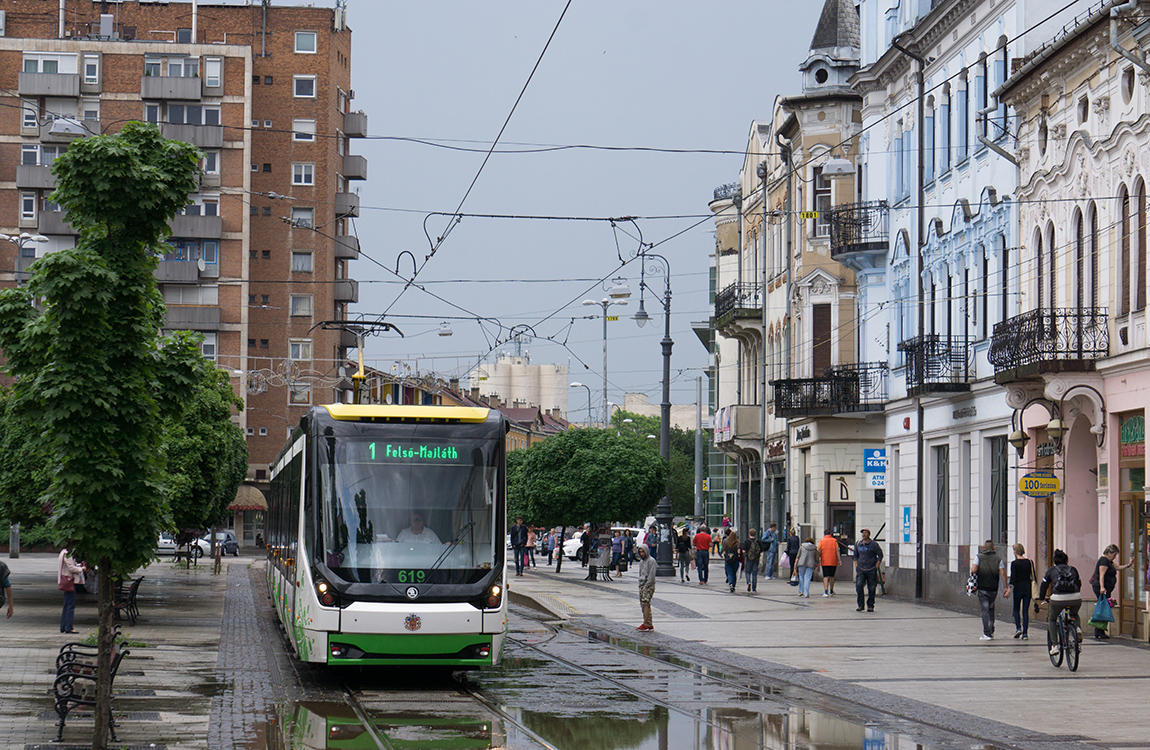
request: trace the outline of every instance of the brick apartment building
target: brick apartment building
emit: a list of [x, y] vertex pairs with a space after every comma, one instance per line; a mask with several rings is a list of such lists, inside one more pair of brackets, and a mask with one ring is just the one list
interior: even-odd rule
[[254, 539], [261, 498], [250, 491], [265, 486], [267, 468], [301, 414], [309, 405], [341, 400], [338, 366], [356, 339], [345, 332], [312, 327], [321, 321], [346, 319], [348, 305], [357, 301], [358, 287], [348, 268], [360, 251], [352, 223], [360, 203], [351, 181], [366, 179], [366, 159], [350, 153], [350, 138], [366, 136], [366, 115], [351, 110], [350, 39], [342, 2], [331, 0], [323, 7], [296, 7], [238, 0], [191, 1], [0, 0], [0, 233], [31, 236], [0, 244], [0, 287], [25, 282], [30, 263], [49, 252], [73, 246], [77, 236], [49, 197], [55, 184], [49, 165], [77, 137], [116, 132], [132, 119], [159, 123], [165, 136], [192, 143], [204, 151], [200, 189], [171, 224], [170, 246], [156, 274], [168, 309], [167, 329], [202, 332], [204, 354], [230, 373], [246, 407], [240, 423], [246, 431], [250, 456], [248, 482], [237, 505], [236, 532]]

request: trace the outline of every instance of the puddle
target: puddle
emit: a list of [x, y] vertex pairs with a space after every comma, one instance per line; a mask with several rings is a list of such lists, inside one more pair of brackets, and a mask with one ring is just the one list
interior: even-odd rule
[[[502, 729], [494, 722], [470, 716], [456, 716], [436, 712], [404, 711], [388, 714], [371, 713], [374, 729], [382, 738], [386, 746], [399, 750], [413, 750], [425, 748], [456, 748], [460, 750], [486, 750], [507, 747]], [[266, 732], [266, 750], [333, 750], [345, 748], [377, 748], [372, 735], [349, 706], [341, 703], [315, 702], [297, 702], [289, 705], [280, 711], [276, 721], [270, 722]]]

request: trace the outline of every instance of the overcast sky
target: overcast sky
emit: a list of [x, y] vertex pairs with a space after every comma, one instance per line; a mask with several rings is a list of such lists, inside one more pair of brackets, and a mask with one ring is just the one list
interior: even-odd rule
[[[369, 158], [369, 180], [352, 186], [361, 193], [361, 213], [355, 227], [363, 249], [351, 272], [360, 282], [359, 302], [351, 312], [373, 318], [383, 313], [407, 335], [372, 337], [365, 347], [369, 364], [382, 369], [407, 368], [463, 379], [478, 361], [515, 348], [505, 342], [515, 325], [538, 336], [523, 344], [533, 364], [570, 364], [570, 380], [590, 383], [601, 404], [603, 323], [581, 301], [606, 296], [598, 280], [635, 255], [638, 234], [657, 245], [672, 264], [672, 403], [695, 403], [695, 380], [708, 360], [689, 324], [708, 318], [708, 258], [713, 250], [713, 221], [685, 231], [705, 215], [715, 187], [737, 179], [742, 155], [573, 149], [515, 153], [551, 144], [741, 152], [753, 119], [768, 119], [775, 96], [799, 93], [798, 65], [806, 56], [822, 0], [619, 1], [575, 0], [562, 18], [565, 0], [412, 3], [350, 0], [348, 20], [353, 30], [353, 107], [368, 112], [370, 140], [353, 140], [351, 151]], [[608, 328], [610, 401], [621, 404], [623, 392], [640, 392], [660, 402], [662, 303], [646, 298], [652, 322], [640, 330], [630, 318], [638, 307], [638, 266], [632, 262], [623, 272], [634, 294]], [[443, 236], [448, 220], [430, 212], [454, 213], [478, 173], [478, 179], [462, 207], [463, 214], [590, 218], [637, 216], [637, 224], [548, 219], [464, 217], [424, 266], [431, 240]], [[479, 169], [542, 52], [542, 59], [486, 167]], [[423, 267], [416, 281], [447, 302], [398, 282], [393, 270], [410, 278], [413, 265], [405, 250]], [[576, 421], [586, 420], [586, 391], [571, 392], [569, 415]], [[449, 320], [455, 335], [441, 338], [436, 332], [442, 320]], [[664, 279], [647, 277], [661, 298]]]

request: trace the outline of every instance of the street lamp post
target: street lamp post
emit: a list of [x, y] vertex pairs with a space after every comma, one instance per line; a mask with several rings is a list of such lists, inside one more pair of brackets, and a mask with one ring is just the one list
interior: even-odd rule
[[[660, 454], [669, 466], [670, 438], [670, 366], [673, 343], [670, 332], [671, 296], [669, 261], [663, 256], [651, 253], [641, 252], [640, 257], [641, 278], [640, 285], [640, 306], [633, 319], [641, 329], [651, 319], [644, 307], [643, 291], [649, 288], [645, 281], [647, 259], [653, 259], [652, 272], [661, 272], [665, 279], [663, 302], [665, 329], [661, 344], [663, 361], [662, 365], [662, 400], [660, 406]], [[670, 495], [670, 478], [669, 472], [666, 491], [656, 506], [656, 521], [659, 527], [659, 542], [656, 576], [661, 577], [673, 577], [675, 573], [672, 557], [671, 531], [672, 519]]]
[[23, 270], [20, 265], [24, 263], [26, 258], [35, 258], [35, 250], [31, 243], [44, 243], [49, 242], [49, 238], [41, 235], [34, 235], [24, 232], [18, 235], [12, 235], [0, 234], [0, 240], [4, 240], [15, 244], [18, 249], [17, 258], [14, 265], [14, 275], [18, 284], [26, 280], [26, 265]]
[[[586, 306], [601, 306], [603, 322], [603, 408], [604, 412], [603, 426], [607, 426], [609, 419], [607, 364], [607, 334], [608, 308], [613, 305], [626, 306], [629, 302], [624, 298], [616, 298], [614, 288], [609, 296], [599, 301], [588, 299], [581, 303]], [[631, 294], [628, 289], [625, 294]]]
[[587, 389], [588, 398], [587, 419], [589, 428], [591, 426], [592, 418], [592, 396], [590, 386], [579, 382], [572, 382], [568, 385], [572, 388], [581, 387]]

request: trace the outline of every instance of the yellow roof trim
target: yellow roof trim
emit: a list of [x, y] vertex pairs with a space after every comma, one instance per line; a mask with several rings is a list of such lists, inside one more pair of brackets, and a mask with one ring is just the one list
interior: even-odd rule
[[487, 420], [490, 410], [485, 408], [452, 406], [332, 404], [323, 405], [333, 419], [350, 421], [363, 420], [443, 420], [457, 422], [483, 422]]

